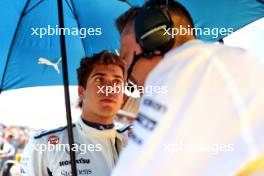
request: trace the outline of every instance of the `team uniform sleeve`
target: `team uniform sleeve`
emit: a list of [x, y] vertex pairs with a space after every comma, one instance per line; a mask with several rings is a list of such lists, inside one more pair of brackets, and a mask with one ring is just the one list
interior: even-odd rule
[[41, 148], [41, 143], [33, 137], [31, 137], [23, 152], [21, 160], [21, 166], [20, 170], [21, 176], [44, 176], [49, 175], [48, 171], [48, 167], [46, 166], [45, 161], [47, 161], [45, 158], [45, 151], [42, 151]]

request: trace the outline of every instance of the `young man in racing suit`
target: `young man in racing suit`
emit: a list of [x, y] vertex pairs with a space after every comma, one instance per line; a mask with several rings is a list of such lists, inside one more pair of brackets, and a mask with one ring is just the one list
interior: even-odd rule
[[[139, 114], [134, 124], [132, 139], [122, 154], [112, 176], [157, 176], [161, 175], [172, 176], [211, 176], [236, 175], [264, 175], [264, 140], [263, 136], [264, 130], [264, 68], [263, 63], [248, 54], [245, 50], [238, 48], [233, 48], [217, 44], [209, 44], [195, 39], [194, 34], [178, 34], [172, 38], [171, 30], [193, 27], [192, 19], [186, 10], [177, 1], [171, 1], [165, 6], [156, 2], [149, 2], [142, 10], [134, 8], [118, 19], [117, 24], [121, 32], [121, 48], [120, 57], [125, 58], [132, 71], [131, 75], [128, 79], [132, 77], [138, 85], [157, 87], [167, 87], [167, 92], [154, 91], [149, 95], [144, 94], [141, 101]], [[256, 163], [254, 167], [250, 167]]]
[[[73, 149], [76, 155], [77, 173], [79, 175], [109, 176], [116, 163], [120, 152], [126, 143], [127, 139], [125, 134], [115, 129], [113, 122], [115, 115], [122, 105], [123, 99], [123, 92], [108, 91], [114, 86], [123, 85], [126, 75], [124, 61], [120, 59], [117, 55], [104, 51], [91, 57], [87, 57], [81, 60], [80, 66], [77, 70], [78, 78], [78, 91], [82, 113], [78, 121], [73, 124], [74, 145]], [[57, 176], [71, 176], [71, 168], [67, 130], [65, 126], [57, 129], [40, 133], [35, 135], [31, 138], [24, 151], [21, 163], [21, 174], [27, 176], [46, 176], [50, 175]]]

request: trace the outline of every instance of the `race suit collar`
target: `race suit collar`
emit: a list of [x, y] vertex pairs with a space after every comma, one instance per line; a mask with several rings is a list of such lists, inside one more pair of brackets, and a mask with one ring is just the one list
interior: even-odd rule
[[76, 124], [78, 128], [82, 131], [85, 136], [94, 136], [98, 138], [115, 138], [117, 136], [117, 132], [115, 128], [107, 129], [99, 129], [92, 127], [91, 126], [86, 124], [81, 117], [80, 117], [77, 122]]
[[104, 130], [113, 129], [114, 128], [114, 124], [112, 123], [113, 124], [108, 124], [106, 125], [93, 122], [88, 121], [83, 119], [84, 118], [81, 118], [84, 123], [85, 124], [89, 126], [90, 127], [100, 130]]

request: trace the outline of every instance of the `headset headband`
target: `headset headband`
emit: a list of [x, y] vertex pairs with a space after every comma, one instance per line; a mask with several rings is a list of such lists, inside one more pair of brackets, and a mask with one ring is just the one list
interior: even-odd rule
[[144, 53], [149, 53], [144, 55], [162, 55], [170, 49], [173, 45], [175, 41], [174, 37], [166, 32], [167, 31], [171, 28], [173, 27], [173, 23], [171, 19], [170, 15], [168, 12], [167, 5], [168, 3], [161, 0], [158, 0], [154, 1], [150, 1], [145, 4], [143, 10], [137, 16], [135, 20], [135, 33], [137, 42], [139, 43]]

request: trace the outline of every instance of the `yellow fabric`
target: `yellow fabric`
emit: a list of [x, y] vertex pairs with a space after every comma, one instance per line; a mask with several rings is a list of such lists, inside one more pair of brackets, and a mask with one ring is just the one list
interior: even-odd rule
[[241, 169], [237, 175], [235, 176], [249, 176], [254, 175], [254, 176], [258, 174], [264, 174], [264, 154], [263, 156], [251, 162]]

